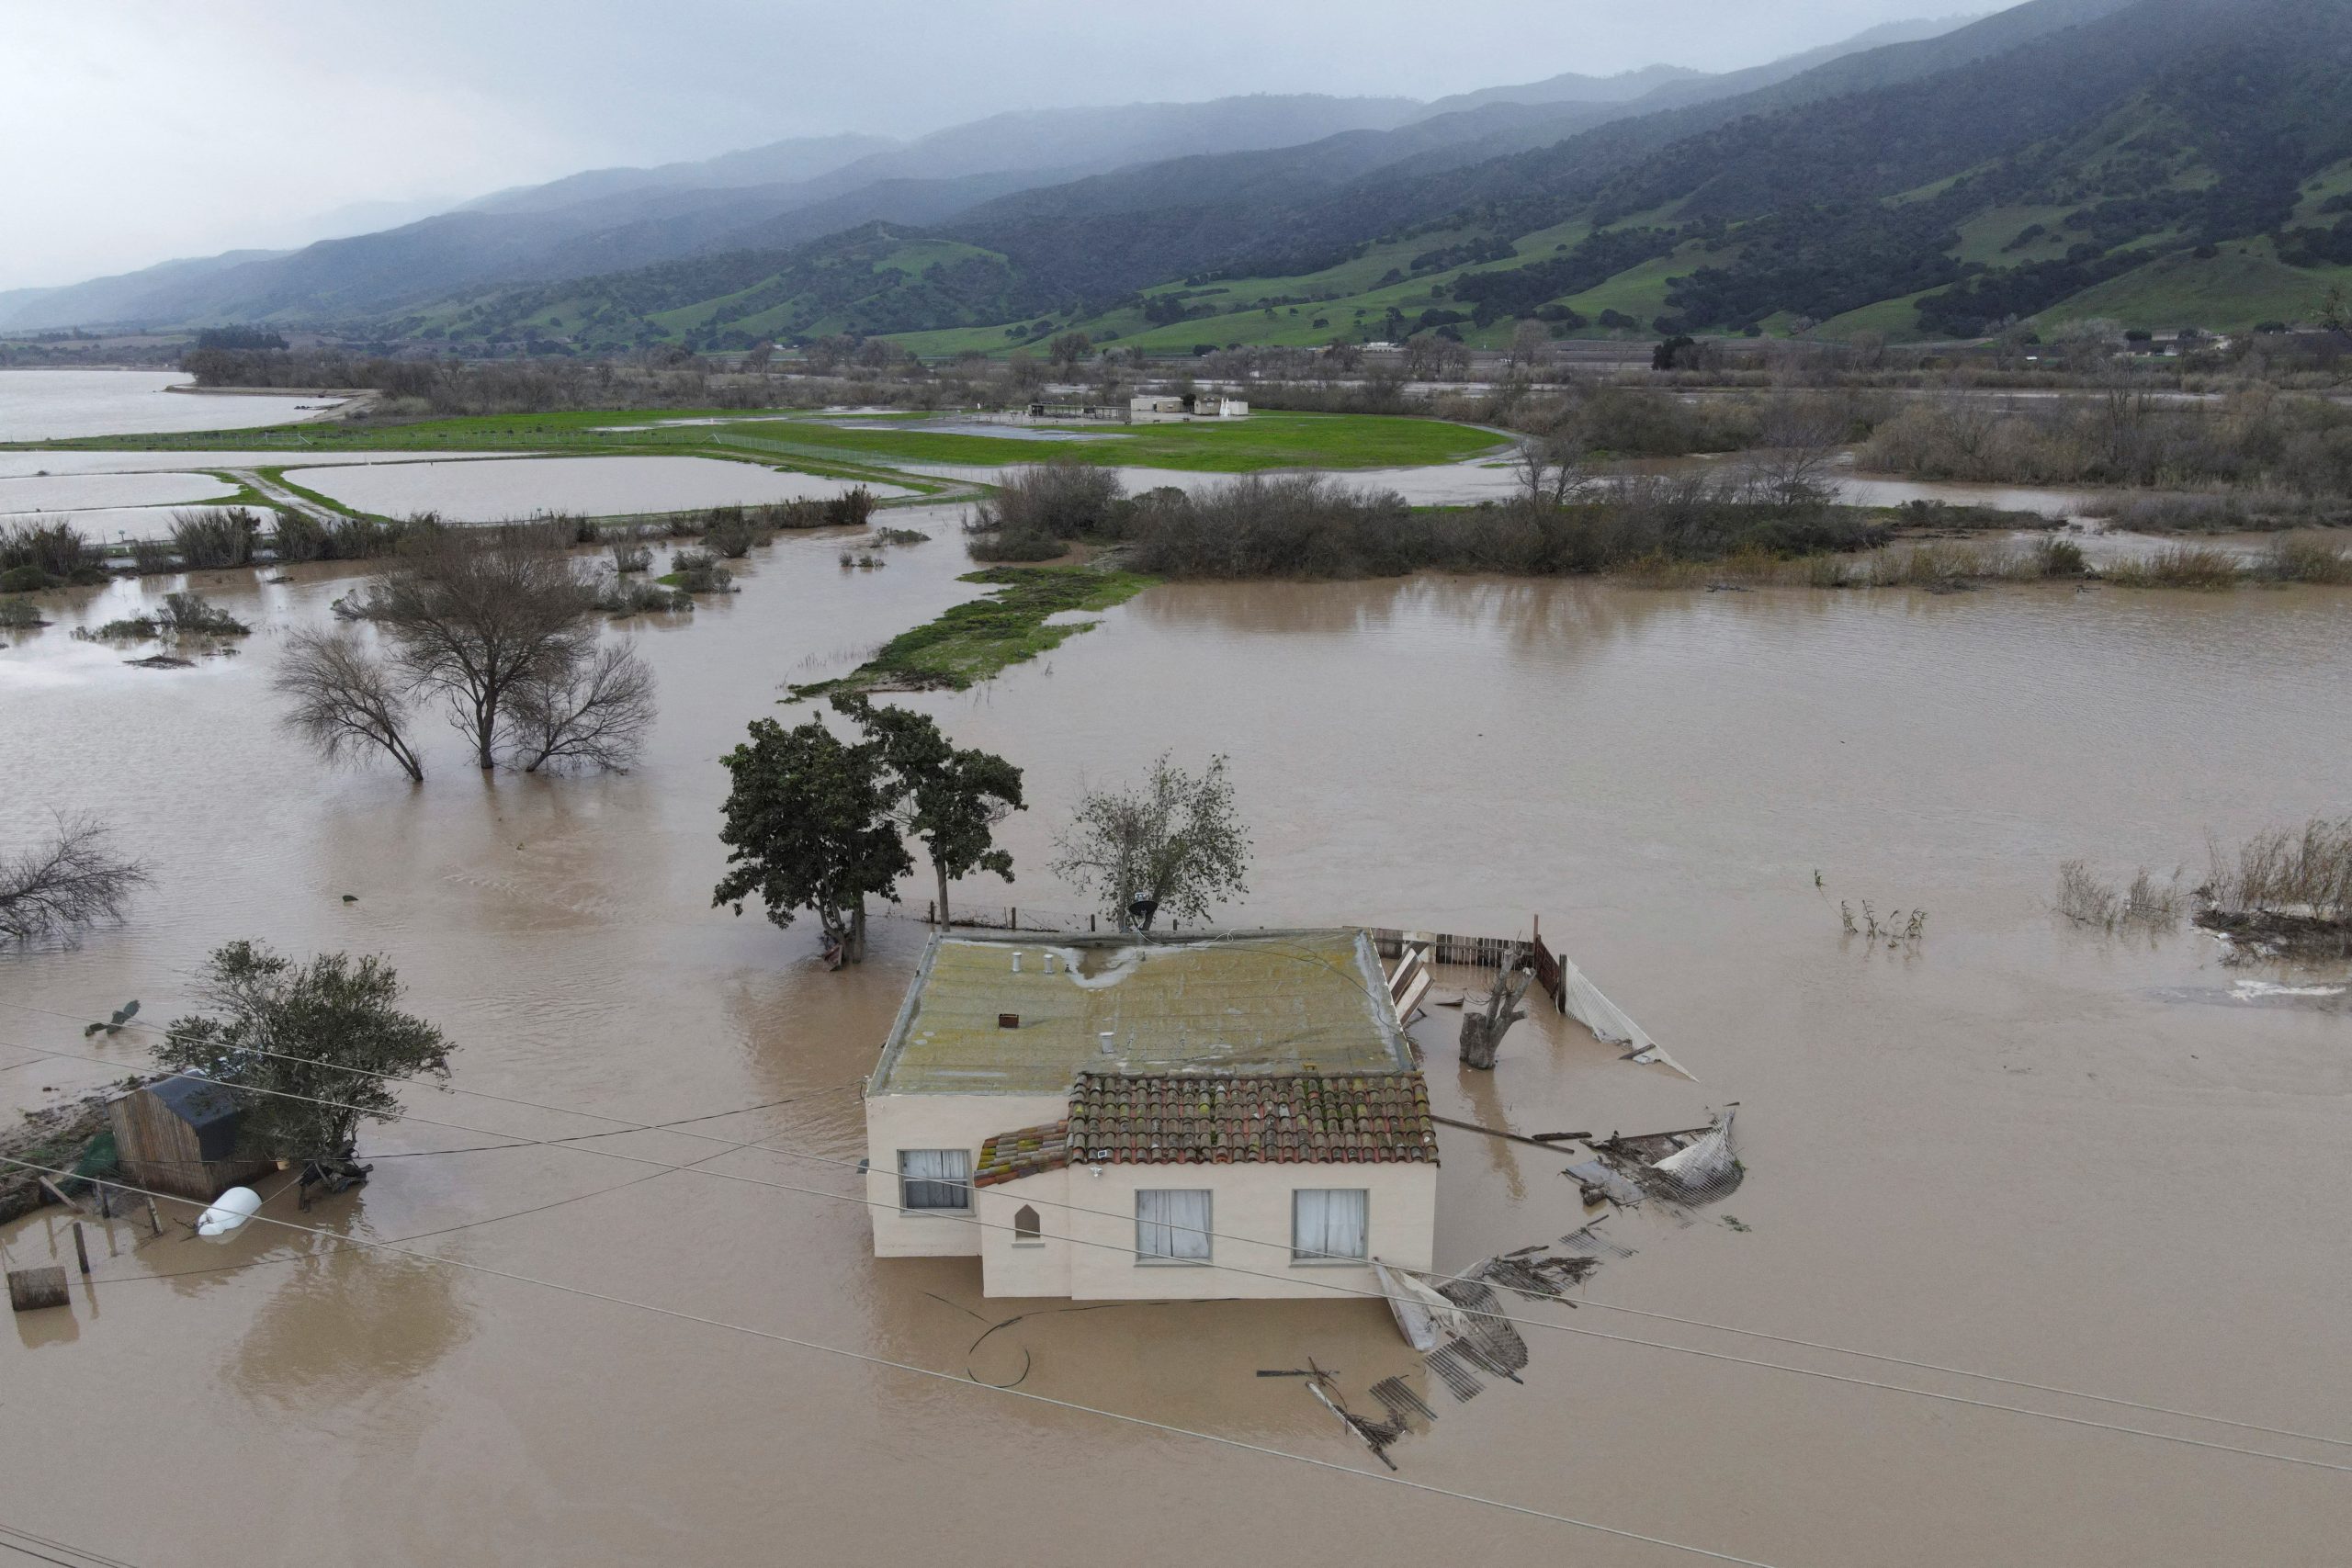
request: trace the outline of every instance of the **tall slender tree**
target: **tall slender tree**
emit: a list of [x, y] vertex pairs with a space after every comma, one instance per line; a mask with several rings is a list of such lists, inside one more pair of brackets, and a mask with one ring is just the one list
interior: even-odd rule
[[895, 706], [876, 707], [861, 695], [835, 696], [833, 707], [854, 720], [872, 741], [877, 742], [896, 797], [890, 810], [899, 826], [922, 840], [932, 862], [937, 885], [937, 916], [943, 926], [950, 920], [950, 883], [980, 871], [992, 872], [1011, 883], [1014, 874], [1010, 853], [994, 843], [993, 828], [1012, 813], [1023, 808], [1022, 770], [998, 755], [978, 750], [955, 748], [930, 716]]

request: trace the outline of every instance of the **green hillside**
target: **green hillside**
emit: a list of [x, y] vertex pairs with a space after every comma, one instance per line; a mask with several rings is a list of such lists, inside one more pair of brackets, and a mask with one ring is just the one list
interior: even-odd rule
[[424, 338], [548, 343], [597, 351], [660, 342], [718, 350], [845, 334], [892, 336], [921, 355], [1001, 354], [1076, 326], [1099, 343], [1178, 355], [1200, 346], [1387, 340], [1431, 330], [1475, 343], [1499, 343], [1531, 317], [1555, 334], [1811, 330], [1945, 337], [2098, 314], [2151, 329], [2307, 319], [2352, 262], [2352, 6], [2344, 0], [2032, 0], [1940, 39], [1849, 57], [1743, 98], [1610, 123], [1540, 149], [1435, 175], [1376, 169], [1340, 186], [1314, 185], [1262, 152], [1228, 166], [1214, 159], [1150, 166], [1002, 198], [930, 232], [878, 224], [787, 252], [733, 254], [469, 299], [420, 311], [398, 329]]

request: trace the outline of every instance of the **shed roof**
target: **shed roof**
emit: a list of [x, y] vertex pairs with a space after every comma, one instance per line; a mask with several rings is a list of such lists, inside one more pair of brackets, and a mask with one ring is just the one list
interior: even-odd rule
[[1054, 1094], [1067, 1092], [1081, 1073], [1273, 1075], [1399, 1072], [1412, 1067], [1411, 1051], [1390, 1002], [1385, 976], [1367, 933], [1352, 929], [1171, 936], [1038, 937], [1009, 934], [934, 936], [869, 1084], [869, 1093]]
[[178, 1119], [199, 1131], [215, 1124], [233, 1122], [240, 1109], [232, 1090], [220, 1083], [193, 1073], [182, 1073], [144, 1085], [130, 1093], [147, 1092], [166, 1106]]

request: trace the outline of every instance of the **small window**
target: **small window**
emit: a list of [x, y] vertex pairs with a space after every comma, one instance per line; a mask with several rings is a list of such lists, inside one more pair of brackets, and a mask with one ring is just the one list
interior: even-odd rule
[[1211, 1256], [1211, 1192], [1207, 1190], [1143, 1190], [1136, 1192], [1136, 1254], [1138, 1261], [1206, 1263]]
[[1294, 1223], [1293, 1260], [1298, 1262], [1360, 1261], [1368, 1257], [1368, 1190], [1296, 1190], [1294, 1194]]
[[1013, 1215], [1013, 1241], [1015, 1245], [1033, 1245], [1041, 1243], [1042, 1239], [1040, 1216], [1034, 1206], [1023, 1204]]
[[967, 1211], [970, 1206], [971, 1158], [967, 1150], [901, 1150], [899, 1155], [902, 1208], [910, 1211]]

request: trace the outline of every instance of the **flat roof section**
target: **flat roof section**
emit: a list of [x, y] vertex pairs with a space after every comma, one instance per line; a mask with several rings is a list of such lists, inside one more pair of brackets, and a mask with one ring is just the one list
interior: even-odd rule
[[1130, 934], [1063, 938], [1006, 934], [934, 936], [869, 1085], [869, 1093], [1051, 1094], [1066, 1092], [1080, 1073], [1299, 1074], [1409, 1071], [1415, 1064], [1389, 999], [1385, 975], [1365, 931], [1343, 929], [1139, 937]]

